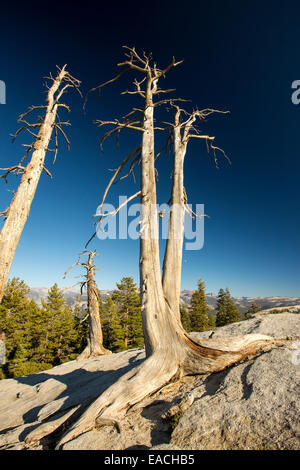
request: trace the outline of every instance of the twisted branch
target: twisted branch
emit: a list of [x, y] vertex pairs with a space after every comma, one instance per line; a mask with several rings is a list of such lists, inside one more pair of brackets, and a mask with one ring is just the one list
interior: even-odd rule
[[[0, 178], [3, 178], [7, 184], [7, 176], [12, 173], [24, 172], [25, 168], [20, 164], [26, 159], [30, 152], [34, 150], [41, 139], [41, 137], [45, 123], [45, 118], [48, 111], [48, 105], [31, 105], [26, 112], [22, 113], [19, 117], [17, 121], [23, 124], [12, 136], [12, 142], [15, 142], [16, 139], [24, 130], [34, 137], [34, 141], [30, 144], [21, 144], [28, 148], [18, 165], [14, 165], [8, 168], [0, 168], [0, 170], [5, 172]], [[68, 112], [71, 112], [69, 106], [63, 103], [59, 103], [61, 96], [65, 93], [68, 88], [74, 88], [82, 97], [82, 94], [79, 88], [81, 82], [75, 78], [65, 70], [66, 65], [62, 68], [57, 67], [59, 73], [63, 73], [63, 78], [61, 83], [66, 83], [63, 87], [57, 90], [56, 95], [51, 106], [50, 112], [53, 112], [55, 107], [61, 107]], [[67, 136], [62, 127], [71, 125], [68, 121], [61, 121], [56, 111], [56, 121], [53, 125], [54, 129], [54, 137], [55, 149], [53, 150], [47, 148], [46, 151], [54, 152], [53, 165], [55, 162], [58, 150], [58, 135], [57, 130], [62, 135], [67, 145], [68, 151], [70, 148], [70, 143]], [[41, 110], [45, 110], [45, 114], [43, 116], [39, 116], [35, 122], [28, 122], [27, 119], [33, 113]], [[53, 82], [58, 81], [58, 77], [54, 78], [50, 73], [50, 77], [45, 77]], [[52, 178], [51, 174], [44, 166], [43, 169], [48, 176]], [[40, 129], [37, 135], [32, 129]], [[51, 89], [47, 83], [45, 85], [47, 89]]]

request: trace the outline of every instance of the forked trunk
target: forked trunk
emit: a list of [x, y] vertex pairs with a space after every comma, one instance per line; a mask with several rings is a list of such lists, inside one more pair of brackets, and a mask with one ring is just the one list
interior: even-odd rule
[[[158, 227], [158, 217], [156, 205], [156, 192], [154, 143], [153, 96], [157, 90], [157, 82], [160, 75], [156, 68], [150, 69], [148, 63], [141, 60], [145, 65], [145, 69], [137, 68], [146, 73], [145, 105], [144, 110], [141, 167], [141, 208], [140, 237], [140, 276], [141, 306], [146, 354], [146, 360], [134, 369], [124, 375], [111, 386], [86, 410], [78, 421], [73, 424], [58, 444], [57, 448], [100, 423], [116, 425], [116, 421], [123, 416], [130, 407], [161, 388], [169, 382], [181, 376], [189, 374], [205, 374], [221, 370], [238, 362], [272, 348], [280, 343], [267, 336], [257, 335], [248, 335], [243, 337], [210, 339], [201, 341], [196, 340], [185, 332], [181, 325], [179, 308], [184, 212], [183, 167], [186, 146], [179, 134], [177, 144], [175, 139], [174, 172], [172, 194], [172, 204], [179, 204], [179, 212], [170, 215], [170, 232], [165, 255], [163, 281], [161, 274], [159, 252]], [[35, 435], [27, 435], [26, 442], [30, 444], [43, 436], [35, 430]]]

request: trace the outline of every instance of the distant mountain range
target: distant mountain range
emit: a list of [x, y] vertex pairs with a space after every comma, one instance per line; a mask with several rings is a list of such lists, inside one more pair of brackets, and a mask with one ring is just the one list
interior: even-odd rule
[[[272, 297], [232, 297], [234, 301], [239, 308], [242, 313], [250, 307], [251, 303], [255, 302], [262, 310], [271, 308], [297, 305], [300, 301], [300, 297], [285, 297], [276, 296]], [[206, 296], [207, 303], [210, 308], [214, 309], [216, 305], [217, 301], [217, 294], [209, 293]], [[185, 303], [189, 304], [194, 291], [184, 290], [181, 293], [181, 298]]]
[[[233, 297], [234, 301], [242, 313], [254, 302], [263, 309], [290, 306], [300, 304], [300, 297], [284, 297], [277, 296], [273, 297]], [[64, 294], [67, 304], [73, 307], [78, 299], [80, 301], [81, 309], [85, 307], [87, 303], [87, 295], [83, 294], [81, 297], [79, 290], [72, 289], [64, 290]], [[40, 306], [42, 298], [46, 299], [48, 292], [48, 288], [40, 287], [42, 288], [32, 288], [29, 294], [30, 298], [34, 299]], [[217, 294], [209, 293], [206, 296], [207, 304], [212, 310], [215, 308], [217, 300]], [[183, 290], [181, 293], [181, 299], [184, 303], [189, 304], [194, 291], [188, 290]], [[105, 300], [114, 290], [100, 290], [102, 300]]]

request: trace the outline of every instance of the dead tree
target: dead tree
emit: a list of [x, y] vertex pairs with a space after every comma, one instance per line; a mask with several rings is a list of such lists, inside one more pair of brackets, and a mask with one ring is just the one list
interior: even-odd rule
[[[87, 296], [88, 302], [87, 306], [89, 323], [87, 338], [87, 346], [77, 359], [99, 356], [100, 355], [110, 354], [112, 352], [103, 347], [103, 339], [100, 316], [99, 313], [99, 298], [100, 294], [95, 281], [95, 270], [98, 269], [94, 264], [94, 256], [99, 256], [95, 249], [94, 251], [86, 250], [80, 254], [78, 260], [66, 272], [64, 278], [67, 274], [74, 266], [83, 266], [86, 270], [85, 279], [76, 283], [72, 287], [76, 285], [81, 285], [81, 295], [85, 286], [87, 290]], [[88, 256], [87, 262], [81, 261], [82, 256]]]
[[[0, 177], [7, 181], [8, 174], [23, 174], [17, 190], [8, 208], [0, 213], [4, 217], [5, 222], [0, 233], [0, 303], [3, 297], [5, 284], [8, 276], [18, 243], [24, 227], [29, 215], [30, 209], [42, 171], [52, 178], [50, 171], [45, 166], [45, 159], [47, 151], [52, 151], [54, 154], [53, 164], [57, 156], [58, 146], [58, 135], [61, 134], [65, 140], [69, 149], [69, 141], [63, 128], [64, 125], [70, 125], [69, 122], [61, 121], [58, 111], [62, 108], [69, 112], [70, 108], [65, 104], [60, 102], [62, 95], [66, 92], [68, 88], [74, 88], [79, 91], [80, 82], [69, 74], [65, 66], [61, 69], [58, 68], [58, 72], [55, 78], [51, 76], [46, 78], [51, 82], [45, 86], [48, 90], [46, 104], [41, 106], [32, 106], [23, 114], [18, 118], [22, 125], [13, 136], [13, 142], [22, 131], [26, 131], [34, 137], [33, 142], [29, 145], [25, 145], [26, 149], [25, 154], [18, 164], [7, 168], [0, 168], [3, 173]], [[27, 118], [37, 111], [44, 112], [44, 116], [39, 116], [35, 122], [30, 123]], [[49, 144], [54, 133], [54, 149], [49, 149]], [[31, 152], [31, 158], [27, 165], [23, 163]]]
[[180, 320], [180, 302], [181, 280], [182, 255], [184, 232], [184, 217], [186, 211], [192, 218], [200, 217], [190, 209], [188, 205], [187, 193], [184, 186], [184, 163], [186, 155], [188, 143], [192, 138], [202, 139], [206, 141], [207, 151], [212, 153], [216, 167], [218, 167], [216, 151], [219, 151], [229, 160], [224, 151], [220, 148], [214, 145], [215, 137], [207, 135], [200, 134], [197, 127], [196, 120], [203, 121], [210, 115], [214, 113], [226, 113], [228, 112], [211, 109], [196, 110], [190, 113], [171, 102], [171, 106], [176, 110], [175, 114], [174, 123], [166, 122], [167, 126], [171, 129], [173, 144], [173, 156], [174, 154], [172, 177], [172, 189], [169, 203], [171, 207], [169, 223], [169, 235], [167, 240], [164, 258], [162, 281], [165, 298], [173, 314], [177, 316], [178, 323]]
[[[157, 99], [158, 95], [169, 91], [158, 88], [158, 83], [172, 69], [181, 64], [173, 59], [165, 69], [161, 69], [151, 60], [151, 56], [139, 55], [134, 48], [127, 48], [126, 60], [117, 65], [123, 70], [114, 78], [94, 89], [100, 91], [104, 85], [115, 82], [125, 73], [132, 71], [142, 74], [142, 81], [134, 80], [135, 89], [125, 93], [136, 94], [143, 99], [143, 107], [132, 111], [120, 120], [106, 122], [98, 121], [99, 126], [112, 123], [113, 127], [102, 139], [102, 143], [109, 135], [117, 135], [125, 128], [141, 133], [141, 144], [118, 167], [108, 186], [114, 181], [126, 162], [132, 158], [128, 175], [136, 165], [141, 165], [140, 190], [130, 197], [127, 202], [140, 195], [141, 209], [140, 234], [140, 276], [141, 306], [146, 355], [146, 360], [134, 369], [128, 372], [102, 393], [99, 397], [65, 433], [57, 446], [58, 449], [66, 442], [102, 423], [115, 425], [131, 406], [173, 381], [185, 375], [210, 373], [219, 371], [248, 358], [273, 348], [278, 343], [269, 337], [260, 335], [249, 335], [241, 337], [208, 339], [199, 341], [185, 332], [179, 319], [177, 302], [181, 265], [181, 256], [177, 256], [175, 265], [171, 256], [166, 255], [164, 265], [164, 283], [162, 277], [160, 267], [158, 229], [158, 216], [156, 206], [156, 177], [154, 141], [155, 128], [154, 111], [159, 105], [174, 103], [176, 99]], [[178, 150], [174, 154], [176, 170], [173, 179], [173, 201], [178, 198], [183, 205], [183, 162], [185, 151], [181, 147], [187, 143], [178, 136]], [[188, 131], [190, 139], [192, 128], [186, 123], [180, 123], [178, 110], [174, 130], [180, 128], [183, 132], [183, 137]], [[182, 246], [181, 241], [177, 246], [174, 242], [171, 230], [168, 242], [170, 253], [175, 253]], [[213, 152], [213, 138], [206, 138]], [[174, 285], [169, 280], [173, 278], [177, 289], [173, 296]], [[31, 439], [30, 433], [25, 441], [30, 445]], [[107, 215], [100, 213], [99, 222]], [[187, 118], [193, 120], [196, 114]], [[38, 433], [35, 429], [35, 441]]]

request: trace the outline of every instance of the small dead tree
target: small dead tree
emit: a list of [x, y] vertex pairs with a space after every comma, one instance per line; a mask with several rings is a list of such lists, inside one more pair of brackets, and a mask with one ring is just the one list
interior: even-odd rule
[[[170, 383], [185, 375], [210, 373], [222, 370], [232, 365], [272, 348], [281, 343], [267, 336], [253, 335], [231, 338], [222, 338], [199, 340], [185, 332], [179, 319], [179, 304], [181, 260], [183, 225], [183, 214], [186, 209], [186, 198], [183, 183], [183, 164], [188, 141], [194, 137], [205, 139], [210, 150], [214, 153], [219, 149], [214, 146], [214, 137], [199, 135], [193, 125], [196, 119], [209, 115], [213, 110], [196, 111], [187, 116], [185, 121], [180, 120], [184, 111], [178, 108], [172, 125], [174, 140], [174, 163], [171, 199], [173, 203], [178, 202], [182, 210], [179, 218], [180, 232], [179, 241], [174, 240], [174, 230], [172, 230], [172, 214], [162, 277], [160, 267], [158, 227], [158, 217], [156, 203], [156, 174], [155, 161], [162, 150], [156, 154], [154, 148], [154, 134], [156, 129], [163, 129], [154, 122], [154, 112], [157, 107], [166, 104], [170, 105], [183, 99], [156, 99], [160, 95], [174, 90], [161, 90], [157, 84], [172, 69], [178, 66], [182, 61], [177, 62], [174, 58], [165, 69], [159, 69], [156, 63], [152, 62], [151, 55], [139, 55], [134, 48], [126, 48], [126, 60], [118, 64], [122, 71], [115, 77], [93, 90], [99, 92], [104, 86], [114, 82], [127, 72], [133, 71], [143, 76], [141, 80], [134, 79], [134, 90], [124, 92], [142, 97], [143, 105], [140, 109], [135, 108], [120, 120], [106, 121], [98, 121], [98, 126], [113, 125], [112, 129], [103, 136], [101, 144], [111, 135], [118, 135], [124, 129], [136, 130], [141, 136], [141, 143], [131, 154], [127, 156], [116, 170], [105, 191], [100, 207], [99, 223], [107, 214], [102, 213], [103, 203], [109, 189], [126, 163], [131, 161], [127, 174], [131, 174], [135, 166], [140, 165], [140, 190], [130, 197], [122, 205], [128, 203], [135, 197], [140, 196], [141, 208], [140, 233], [140, 282], [142, 318], [145, 342], [146, 358], [144, 362], [125, 374], [99, 396], [63, 436], [57, 446], [58, 449], [66, 442], [102, 423], [115, 425], [131, 406]], [[29, 433], [25, 443], [36, 442], [39, 432], [35, 429], [33, 438]], [[117, 213], [121, 206], [112, 213]]]
[[[72, 287], [79, 285], [81, 286], [80, 291], [82, 296], [83, 288], [86, 286], [88, 303], [87, 305], [89, 324], [87, 339], [87, 346], [77, 359], [99, 356], [100, 355], [110, 354], [112, 352], [103, 347], [103, 339], [100, 316], [99, 313], [99, 298], [100, 294], [95, 281], [95, 270], [98, 269], [94, 264], [94, 256], [99, 256], [95, 249], [94, 251], [86, 250], [80, 254], [78, 260], [66, 272], [64, 278], [67, 274], [74, 266], [83, 266], [86, 270], [85, 279], [76, 283]], [[84, 256], [89, 256], [86, 262], [80, 260]]]
[[[13, 142], [21, 132], [26, 131], [35, 138], [30, 145], [24, 145], [27, 151], [19, 163], [8, 168], [0, 168], [2, 178], [6, 181], [9, 174], [23, 174], [17, 190], [8, 208], [0, 213], [0, 215], [6, 220], [0, 233], [0, 303], [4, 293], [4, 288], [19, 241], [22, 232], [29, 215], [30, 209], [42, 171], [52, 178], [50, 171], [45, 166], [45, 158], [48, 151], [54, 152], [53, 164], [55, 162], [58, 150], [58, 135], [61, 134], [69, 147], [69, 141], [63, 127], [71, 124], [67, 121], [61, 121], [58, 111], [64, 109], [70, 112], [70, 107], [60, 101], [65, 92], [70, 88], [74, 88], [81, 94], [79, 88], [80, 82], [69, 74], [65, 65], [62, 69], [58, 68], [57, 77], [46, 77], [51, 83], [46, 85], [48, 90], [46, 104], [39, 106], [32, 106], [18, 118], [22, 125], [13, 136]], [[44, 112], [44, 116], [40, 116], [33, 122], [28, 121], [29, 116], [37, 112]], [[54, 133], [54, 149], [49, 149], [49, 144]], [[29, 163], [24, 167], [24, 160], [31, 154]]]

